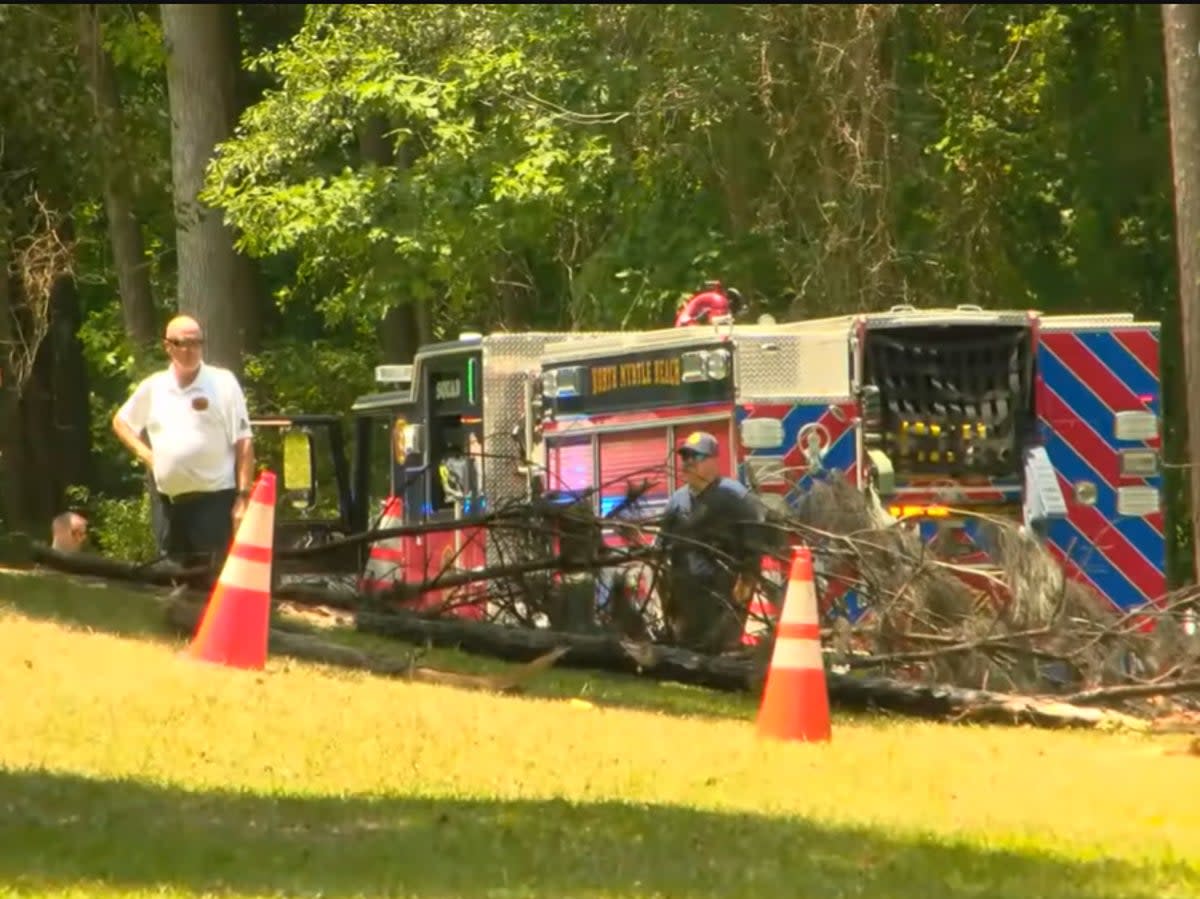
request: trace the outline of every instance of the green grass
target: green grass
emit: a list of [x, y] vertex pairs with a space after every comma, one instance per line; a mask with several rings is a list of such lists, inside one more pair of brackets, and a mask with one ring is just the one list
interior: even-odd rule
[[[180, 642], [164, 632], [160, 591], [125, 589], [105, 584], [93, 578], [36, 577], [0, 570], [0, 604], [7, 600], [25, 615], [67, 623], [74, 627], [151, 640], [173, 645]], [[558, 668], [545, 673], [529, 686], [527, 693], [533, 696], [572, 698], [633, 708], [651, 709], [680, 714], [753, 719], [758, 707], [752, 698], [673, 683], [658, 684], [633, 676]], [[418, 664], [471, 673], [492, 673], [510, 667], [495, 659], [448, 650], [413, 646], [390, 639], [347, 629], [310, 626], [312, 619], [276, 614], [276, 619], [286, 618], [289, 624], [330, 642], [352, 646], [365, 652], [408, 658], [415, 652]]]
[[[155, 635], [158, 612], [145, 595], [0, 574], [0, 895], [197, 896], [201, 894], [444, 897], [999, 896], [1076, 898], [1200, 896], [1200, 759], [1174, 753], [1187, 739], [837, 718], [830, 745], [779, 745], [755, 739], [750, 702], [718, 696], [694, 703], [653, 698], [670, 690], [578, 672], [557, 672], [539, 697], [502, 697], [414, 684], [272, 659], [263, 673], [193, 664], [176, 653], [183, 642]], [[461, 655], [438, 653], [438, 664], [466, 663]], [[569, 702], [587, 687], [593, 707]]]

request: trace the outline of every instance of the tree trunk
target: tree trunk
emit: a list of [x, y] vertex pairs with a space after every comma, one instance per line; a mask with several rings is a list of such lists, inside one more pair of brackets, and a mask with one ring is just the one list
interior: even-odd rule
[[[377, 332], [383, 363], [410, 363], [422, 341], [415, 303], [410, 301], [391, 306], [378, 326]], [[381, 167], [397, 165], [396, 157], [386, 137], [387, 123], [377, 116], [372, 118], [359, 130], [359, 150], [364, 163]], [[386, 271], [394, 265], [394, 255], [390, 249], [383, 247], [376, 250], [377, 271]]]
[[1164, 49], [1174, 177], [1180, 312], [1186, 384], [1193, 556], [1196, 570], [1200, 571], [1200, 479], [1197, 475], [1200, 456], [1200, 304], [1200, 172], [1200, 7], [1184, 4], [1164, 4], [1162, 8]]
[[390, 307], [378, 328], [378, 333], [383, 363], [406, 363], [412, 361], [420, 344], [420, 339], [415, 306], [411, 301]]
[[172, 123], [171, 146], [177, 241], [179, 311], [197, 317], [206, 331], [208, 360], [241, 372], [243, 351], [254, 335], [247, 335], [248, 312], [256, 311], [252, 283], [233, 248], [233, 234], [219, 213], [201, 204], [196, 197], [204, 185], [206, 169], [217, 145], [231, 135], [235, 118], [238, 47], [228, 19], [237, 15], [234, 6], [161, 4], [161, 13], [167, 59], [167, 84]]
[[51, 296], [51, 319], [50, 332], [44, 344], [49, 360], [49, 376], [54, 412], [52, 424], [55, 443], [53, 455], [55, 483], [53, 496], [57, 503], [64, 503], [66, 487], [89, 484], [92, 480], [90, 414], [90, 387], [83, 345], [78, 336], [84, 318], [77, 284], [72, 276], [63, 276], [54, 286]]
[[[50, 288], [48, 331], [37, 352], [30, 378], [20, 399], [25, 450], [21, 476], [24, 487], [24, 517], [33, 522], [37, 530], [48, 529], [51, 518], [67, 508], [66, 493], [68, 487], [88, 485], [91, 473], [90, 393], [82, 345], [77, 336], [82, 320], [78, 291], [73, 276], [68, 273], [59, 276]], [[69, 242], [69, 222], [61, 226], [63, 243]]]
[[27, 524], [25, 518], [21, 472], [24, 464], [23, 438], [24, 430], [20, 414], [18, 385], [15, 373], [10, 363], [9, 351], [14, 337], [13, 324], [12, 284], [7, 272], [7, 264], [11, 250], [5, 230], [0, 227], [1, 247], [0, 258], [5, 260], [5, 268], [0, 273], [0, 514], [4, 530], [13, 531], [23, 529]]
[[127, 335], [140, 351], [147, 350], [158, 338], [158, 328], [147, 261], [140, 226], [136, 218], [132, 180], [121, 148], [124, 135], [119, 95], [111, 61], [99, 40], [99, 17], [96, 4], [81, 4], [78, 9], [79, 53], [88, 82], [94, 113], [95, 146], [102, 158], [105, 206], [109, 236], [117, 275], [124, 322]]

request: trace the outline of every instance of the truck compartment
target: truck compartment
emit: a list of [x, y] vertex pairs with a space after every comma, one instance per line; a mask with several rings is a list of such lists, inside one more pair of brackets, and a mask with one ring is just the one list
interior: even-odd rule
[[896, 476], [930, 475], [952, 477], [980, 475], [996, 478], [1019, 477], [1022, 470], [1022, 451], [1033, 427], [1034, 365], [1031, 332], [1026, 325], [937, 324], [869, 327], [863, 338], [863, 383], [879, 389], [881, 446], [892, 462]]

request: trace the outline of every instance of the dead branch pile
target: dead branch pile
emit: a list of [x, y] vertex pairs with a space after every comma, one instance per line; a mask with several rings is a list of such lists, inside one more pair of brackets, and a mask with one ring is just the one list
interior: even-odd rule
[[[812, 486], [798, 509], [768, 519], [768, 542], [786, 572], [789, 542], [801, 541], [813, 550], [819, 596], [828, 597], [822, 627], [832, 694], [853, 705], [866, 694], [900, 711], [953, 709], [956, 716], [998, 708], [1004, 714], [1045, 700], [1116, 709], [1148, 718], [1182, 707], [1200, 708], [1200, 639], [1181, 625], [1181, 611], [1196, 603], [1198, 593], [1182, 593], [1154, 607], [1120, 612], [1068, 578], [1040, 542], [1006, 520], [982, 521], [978, 540], [988, 548], [990, 568], [966, 565], [937, 540], [927, 545], [913, 529], [896, 524], [877, 503], [835, 475]], [[606, 668], [730, 689], [758, 689], [771, 651], [771, 617], [759, 620], [743, 606], [734, 609], [743, 625], [766, 624], [766, 639], [751, 647], [734, 640], [700, 653], [676, 639], [678, 625], [663, 603], [664, 561], [651, 544], [663, 521], [638, 512], [643, 492], [632, 488], [618, 509], [601, 518], [587, 496], [574, 503], [510, 502], [475, 520], [473, 540], [490, 541], [489, 565], [470, 571], [455, 557], [420, 583], [400, 583], [385, 596], [283, 584], [276, 593], [296, 601], [356, 608], [358, 628], [412, 642], [433, 642], [520, 661], [560, 646], [571, 647], [562, 664]], [[217, 572], [189, 572], [60, 554], [37, 546], [37, 560], [61, 570], [161, 583], [211, 584]], [[354, 545], [446, 527], [443, 523], [376, 531], [321, 546], [276, 549], [281, 562], [311, 562]], [[779, 606], [784, 587], [763, 577], [756, 589]], [[462, 620], [465, 606], [486, 610], [482, 620]]]
[[1189, 684], [1200, 684], [1200, 639], [1184, 631], [1182, 612], [1195, 604], [1197, 594], [1191, 590], [1155, 606], [1122, 612], [1068, 577], [1043, 544], [1006, 520], [981, 520], [980, 540], [989, 550], [991, 568], [980, 570], [969, 568], [937, 554], [937, 541], [927, 546], [914, 531], [888, 523], [882, 509], [872, 507], [865, 495], [837, 478], [815, 485], [791, 524], [813, 547], [826, 580], [848, 580], [870, 611], [852, 624], [842, 617], [829, 632], [834, 664], [922, 681], [977, 689], [1049, 694], [1092, 701], [1189, 692]]

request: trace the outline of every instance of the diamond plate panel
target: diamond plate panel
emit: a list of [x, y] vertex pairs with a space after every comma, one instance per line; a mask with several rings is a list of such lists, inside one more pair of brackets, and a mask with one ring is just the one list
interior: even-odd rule
[[1112, 314], [1095, 314], [1039, 316], [1039, 325], [1042, 330], [1051, 331], [1057, 331], [1112, 327], [1119, 326], [1137, 325], [1156, 328], [1158, 323], [1135, 322], [1133, 314], [1127, 313], [1114, 313]]
[[803, 374], [802, 341], [794, 336], [781, 336], [760, 341], [752, 338], [738, 341], [735, 357], [735, 373], [739, 396], [750, 395], [765, 398], [790, 397], [799, 392]]
[[[540, 362], [547, 347], [564, 340], [578, 341], [596, 337], [594, 332], [525, 332], [487, 335], [482, 341], [484, 459], [483, 464], [485, 490], [492, 508], [523, 496], [526, 490], [525, 475], [518, 471], [520, 450], [510, 435], [514, 428], [522, 425], [524, 410], [524, 383], [526, 379], [540, 377]], [[500, 564], [500, 556], [511, 562], [511, 553], [505, 554], [493, 538], [488, 540], [487, 561], [489, 565]]]
[[850, 347], [848, 333], [840, 330], [816, 330], [787, 334], [745, 336], [737, 342], [736, 371], [739, 397], [752, 396], [762, 398], [792, 398], [798, 396], [841, 396], [850, 394]]
[[866, 313], [861, 316], [868, 328], [879, 327], [902, 327], [906, 326], [925, 327], [932, 325], [1020, 325], [1028, 322], [1028, 313], [1020, 310], [986, 310], [975, 308], [937, 309], [918, 309], [911, 307], [896, 307], [886, 312]]

